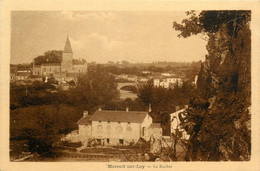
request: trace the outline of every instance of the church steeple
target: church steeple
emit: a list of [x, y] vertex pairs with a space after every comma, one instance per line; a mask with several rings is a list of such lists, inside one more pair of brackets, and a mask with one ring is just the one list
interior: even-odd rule
[[73, 53], [72, 50], [70, 43], [69, 37], [67, 35], [67, 39], [65, 44], [64, 51], [62, 52], [67, 53]]

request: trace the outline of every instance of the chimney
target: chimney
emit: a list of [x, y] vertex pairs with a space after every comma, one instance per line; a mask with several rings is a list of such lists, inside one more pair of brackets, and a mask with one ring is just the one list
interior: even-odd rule
[[152, 111], [151, 104], [152, 103], [149, 103], [149, 107], [148, 112], [151, 112]]
[[88, 111], [83, 111], [83, 117], [89, 116], [88, 115]]
[[129, 107], [126, 107], [126, 112], [128, 112], [129, 111]]

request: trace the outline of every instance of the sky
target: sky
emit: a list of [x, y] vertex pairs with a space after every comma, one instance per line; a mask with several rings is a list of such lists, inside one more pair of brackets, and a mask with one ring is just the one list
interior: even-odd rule
[[194, 36], [187, 38], [177, 38], [179, 32], [172, 29], [173, 21], [181, 22], [186, 16], [185, 11], [13, 11], [11, 15], [11, 64], [26, 63], [30, 63], [36, 57], [44, 54], [44, 52], [51, 50], [63, 50], [67, 35], [69, 36], [73, 52], [74, 59], [84, 59], [89, 62], [105, 63], [109, 61], [121, 61], [125, 60], [131, 62], [149, 62], [160, 61], [189, 62], [203, 60], [205, 59], [206, 49], [207, 42], [198, 36]]

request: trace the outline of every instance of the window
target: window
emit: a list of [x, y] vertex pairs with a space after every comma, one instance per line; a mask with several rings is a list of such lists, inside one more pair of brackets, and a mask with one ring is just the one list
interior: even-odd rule
[[110, 121], [107, 121], [108, 124], [110, 124]]
[[101, 123], [101, 121], [98, 122]]
[[124, 140], [123, 139], [119, 139], [119, 144], [123, 145], [124, 144]]
[[118, 124], [122, 123], [120, 122], [119, 120]]
[[107, 138], [107, 144], [109, 144], [110, 140], [111, 139]]
[[130, 122], [127, 123], [130, 125]]

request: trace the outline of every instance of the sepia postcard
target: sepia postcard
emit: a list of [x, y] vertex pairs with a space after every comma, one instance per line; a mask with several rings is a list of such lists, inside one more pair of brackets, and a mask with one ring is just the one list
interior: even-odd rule
[[260, 3], [256, 1], [196, 1], [87, 1], [83, 0], [69, 1], [33, 1], [29, 0], [21, 1], [1, 1], [1, 108], [1, 159], [0, 170], [147, 170], [259, 170], [260, 154], [259, 103], [260, 27]]

